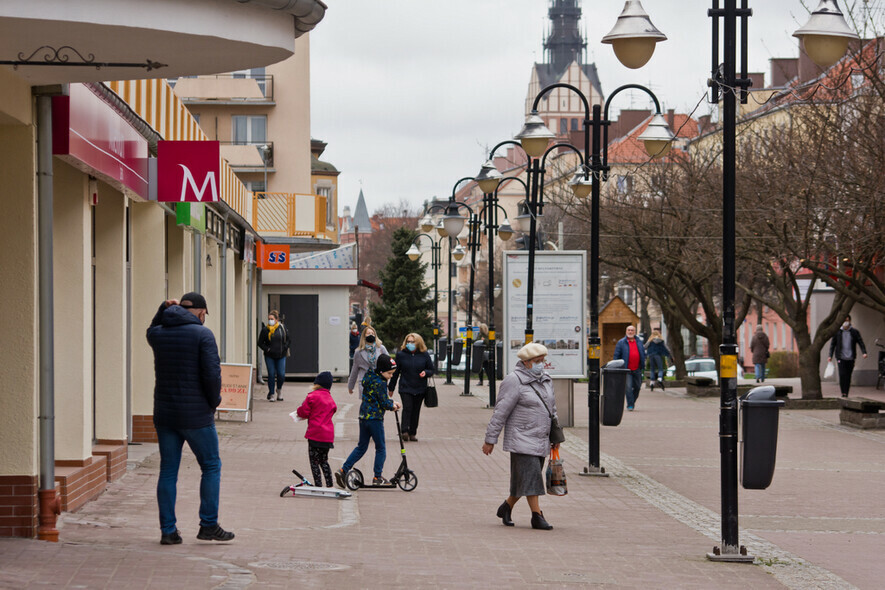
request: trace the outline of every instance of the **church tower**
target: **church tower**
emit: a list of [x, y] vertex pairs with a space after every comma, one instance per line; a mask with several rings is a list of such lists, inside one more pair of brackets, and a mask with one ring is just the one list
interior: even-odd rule
[[[550, 30], [544, 44], [544, 61], [533, 65], [526, 101], [526, 115], [530, 112], [534, 98], [544, 87], [556, 83], [567, 83], [580, 89], [591, 105], [602, 104], [604, 100], [595, 64], [585, 63], [586, 43], [580, 29], [582, 13], [581, 0], [549, 0], [548, 17], [550, 21]], [[582, 101], [575, 93], [565, 89], [555, 89], [546, 95], [538, 105], [538, 112], [549, 128], [561, 138], [567, 138], [572, 131], [584, 132], [582, 124], [585, 113]]]

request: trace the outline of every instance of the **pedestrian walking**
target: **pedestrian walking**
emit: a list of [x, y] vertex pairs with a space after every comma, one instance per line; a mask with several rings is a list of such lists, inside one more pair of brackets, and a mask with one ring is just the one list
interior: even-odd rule
[[383, 420], [385, 411], [398, 410], [402, 407], [400, 403], [392, 400], [388, 394], [387, 382], [392, 377], [397, 363], [385, 353], [378, 356], [375, 368], [367, 370], [362, 381], [362, 398], [359, 414], [359, 436], [358, 443], [339, 470], [335, 472], [335, 481], [343, 490], [345, 486], [345, 478], [348, 471], [361, 459], [368, 449], [368, 445], [370, 438], [374, 443], [375, 449], [373, 485], [385, 485], [389, 483], [382, 475], [384, 464], [386, 460], [386, 449]]
[[665, 343], [659, 330], [654, 329], [646, 345], [646, 353], [649, 359], [650, 375], [650, 388], [653, 392], [656, 382], [663, 391], [664, 388], [664, 375], [666, 367], [666, 358], [672, 358], [671, 354]]
[[425, 398], [428, 386], [428, 378], [434, 374], [434, 366], [423, 339], [418, 333], [410, 333], [405, 338], [401, 348], [396, 354], [396, 369], [387, 387], [391, 393], [395, 390], [398, 382], [403, 411], [401, 424], [402, 436], [403, 441], [418, 441], [416, 434], [418, 427], [421, 409]]
[[353, 394], [354, 388], [358, 387], [360, 399], [362, 396], [362, 381], [367, 371], [375, 368], [377, 358], [381, 355], [388, 355], [388, 351], [383, 344], [377, 337], [375, 330], [370, 326], [366, 326], [361, 335], [359, 344], [354, 354], [354, 361], [348, 381], [348, 393]]
[[514, 505], [524, 495], [531, 510], [531, 525], [533, 529], [549, 530], [553, 528], [546, 520], [540, 508], [539, 497], [546, 494], [543, 473], [543, 465], [552, 448], [558, 449], [559, 444], [550, 444], [551, 416], [557, 418], [552, 379], [543, 368], [547, 351], [545, 346], [535, 343], [528, 343], [516, 353], [519, 359], [514, 370], [501, 381], [495, 408], [488, 425], [482, 450], [485, 455], [491, 455], [503, 428], [503, 449], [510, 453], [510, 484], [509, 495], [496, 511], [505, 526], [514, 526], [511, 516]]
[[357, 325], [355, 321], [351, 321], [350, 327], [349, 342], [349, 357], [351, 361], [351, 367], [354, 354], [356, 350], [360, 343], [360, 333]]
[[761, 383], [765, 381], [767, 360], [770, 358], [770, 341], [761, 324], [757, 324], [755, 331], [750, 343], [750, 348], [752, 355], [752, 361], [754, 365], [755, 377], [756, 383]]
[[842, 397], [848, 397], [852, 375], [856, 359], [857, 345], [861, 348], [863, 359], [867, 358], [867, 351], [862, 338], [858, 330], [851, 325], [851, 316], [847, 315], [842, 325], [833, 338], [831, 342], [828, 360], [830, 363], [835, 358], [838, 365], [839, 382]]
[[280, 320], [280, 315], [277, 310], [273, 310], [268, 313], [267, 325], [263, 323], [258, 338], [258, 346], [264, 353], [268, 376], [268, 393], [267, 398], [268, 402], [279, 401], [284, 401], [282, 394], [282, 388], [285, 381], [286, 369], [286, 360], [290, 353], [290, 339], [288, 331]]
[[186, 441], [201, 468], [199, 523], [198, 540], [229, 541], [236, 535], [223, 529], [218, 523], [221, 465], [218, 439], [214, 418], [215, 410], [221, 402], [221, 366], [214, 334], [203, 325], [208, 312], [205, 298], [198, 292], [184, 294], [180, 301], [173, 299], [162, 302], [145, 335], [154, 353], [155, 379], [153, 419], [160, 452], [160, 471], [157, 483], [157, 497], [162, 545], [182, 544], [175, 512], [178, 475], [183, 446]]
[[297, 410], [297, 416], [308, 421], [305, 437], [308, 441], [308, 450], [309, 460], [315, 486], [320, 487], [322, 483], [321, 472], [325, 479], [326, 487], [333, 487], [332, 474], [328, 461], [328, 454], [330, 449], [334, 448], [334, 431], [333, 416], [337, 410], [337, 406], [330, 392], [333, 382], [332, 372], [325, 371], [318, 374], [313, 383], [313, 387]]
[[619, 340], [616, 345], [613, 360], [624, 360], [626, 367], [630, 372], [626, 395], [627, 407], [628, 411], [633, 411], [638, 398], [643, 378], [643, 372], [645, 364], [645, 348], [636, 337], [636, 328], [630, 324], [625, 331], [625, 337]]

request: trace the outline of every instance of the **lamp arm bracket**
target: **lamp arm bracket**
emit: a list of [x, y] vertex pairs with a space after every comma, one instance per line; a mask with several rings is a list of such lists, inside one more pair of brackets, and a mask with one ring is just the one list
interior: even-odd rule
[[558, 88], [566, 88], [576, 93], [581, 99], [585, 109], [585, 118], [590, 120], [590, 106], [586, 97], [581, 90], [572, 85], [565, 83], [554, 83], [543, 88], [534, 99], [532, 107], [532, 111], [537, 111], [538, 106], [542, 97], [552, 90]]
[[655, 106], [656, 114], [661, 114], [661, 109], [659, 101], [655, 94], [645, 86], [637, 84], [627, 84], [619, 87], [610, 94], [605, 103], [603, 111], [603, 120], [608, 122], [609, 107], [613, 98], [619, 93], [628, 89], [635, 89], [644, 91], [652, 100]]

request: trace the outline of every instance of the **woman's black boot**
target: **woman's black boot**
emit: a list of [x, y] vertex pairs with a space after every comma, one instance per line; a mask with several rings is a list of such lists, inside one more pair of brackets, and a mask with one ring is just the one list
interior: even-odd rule
[[532, 512], [531, 525], [533, 529], [550, 530], [554, 527], [545, 520], [542, 512]]
[[511, 507], [505, 500], [497, 511], [497, 516], [502, 519], [503, 524], [506, 526], [514, 526], [514, 523], [511, 519]]

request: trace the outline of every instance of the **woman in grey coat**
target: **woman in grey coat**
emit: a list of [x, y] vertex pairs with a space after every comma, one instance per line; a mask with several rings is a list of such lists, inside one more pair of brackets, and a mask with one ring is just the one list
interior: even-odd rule
[[520, 497], [525, 496], [532, 512], [531, 525], [534, 529], [549, 530], [553, 528], [545, 519], [539, 505], [539, 496], [545, 494], [543, 465], [552, 448], [558, 448], [558, 444], [552, 445], [549, 439], [551, 427], [551, 414], [557, 417], [551, 377], [543, 370], [547, 348], [537, 343], [528, 343], [517, 354], [520, 359], [513, 371], [501, 382], [494, 411], [487, 428], [483, 450], [486, 455], [491, 454], [503, 428], [503, 449], [510, 453], [510, 463], [511, 471], [509, 496], [498, 509], [497, 514], [506, 526], [512, 526], [511, 513], [513, 507]]
[[375, 368], [377, 358], [382, 354], [388, 355], [388, 351], [377, 337], [375, 330], [371, 326], [367, 326], [363, 331], [361, 336], [359, 345], [354, 353], [353, 360], [353, 364], [348, 382], [348, 392], [353, 395], [355, 385], [358, 389], [360, 399], [362, 392], [362, 380], [367, 370]]

